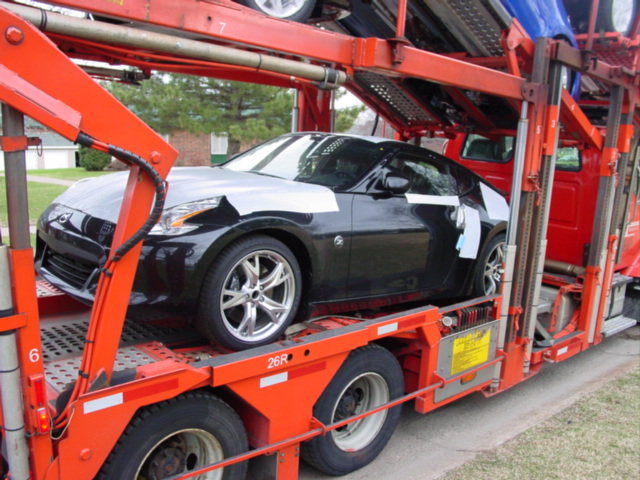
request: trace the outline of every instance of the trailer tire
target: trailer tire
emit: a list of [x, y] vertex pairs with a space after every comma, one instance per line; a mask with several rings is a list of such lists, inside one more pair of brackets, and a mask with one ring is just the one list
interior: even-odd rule
[[238, 351], [269, 344], [279, 339], [295, 317], [300, 302], [302, 287], [302, 276], [296, 257], [286, 245], [277, 239], [264, 235], [252, 235], [241, 239], [228, 246], [212, 264], [205, 278], [201, 292], [195, 324], [199, 331], [209, 339], [231, 350]]
[[628, 285], [624, 302], [623, 311], [623, 316], [636, 320], [636, 322], [640, 323], [640, 286], [638, 283], [637, 278], [635, 282]]
[[[246, 432], [240, 418], [230, 406], [212, 394], [201, 392], [192, 392], [139, 410], [131, 421], [99, 472], [96, 480], [117, 480], [162, 479], [185, 473], [232, 456], [248, 451]], [[196, 477], [203, 480], [244, 480], [246, 472], [246, 462], [219, 469]]]
[[[401, 396], [404, 392], [403, 373], [397, 360], [389, 351], [375, 344], [371, 344], [352, 351], [316, 403], [313, 410], [313, 416], [326, 425], [330, 424], [371, 409]], [[384, 448], [394, 431], [401, 413], [401, 404], [369, 416], [317, 437], [302, 445], [301, 452], [303, 459], [316, 468], [330, 475], [344, 475], [363, 467], [373, 461]]]

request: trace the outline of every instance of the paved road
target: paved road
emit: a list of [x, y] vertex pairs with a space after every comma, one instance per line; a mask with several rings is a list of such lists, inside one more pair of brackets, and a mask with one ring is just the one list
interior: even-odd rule
[[[412, 405], [405, 405], [400, 424], [390, 442], [380, 456], [370, 465], [354, 473], [340, 478], [344, 480], [434, 480], [484, 451], [493, 449], [534, 425], [554, 415], [572, 404], [581, 397], [640, 364], [640, 326], [636, 326], [605, 340], [601, 344], [558, 364], [544, 365], [541, 372], [527, 381], [491, 398], [485, 398], [479, 394], [472, 395], [426, 415], [421, 415], [412, 410]], [[300, 480], [327, 480], [334, 477], [324, 476], [303, 463], [300, 476]]]

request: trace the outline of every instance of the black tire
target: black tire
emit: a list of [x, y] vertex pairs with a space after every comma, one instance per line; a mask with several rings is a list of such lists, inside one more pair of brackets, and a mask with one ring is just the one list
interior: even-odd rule
[[282, 0], [278, 2], [273, 2], [273, 0], [238, 0], [241, 4], [270, 16], [298, 22], [305, 22], [311, 15], [314, 9], [316, 0], [303, 0], [302, 3], [297, 3], [290, 0]]
[[481, 296], [500, 293], [500, 287], [502, 272], [502, 264], [504, 260], [504, 252], [506, 240], [506, 235], [503, 233], [498, 233], [488, 243], [482, 251], [478, 259], [474, 274], [472, 295]]
[[624, 35], [628, 35], [633, 25], [634, 20], [637, 13], [637, 0], [600, 0], [599, 5], [596, 24], [597, 30], [604, 30], [608, 32], [618, 32]]
[[[100, 480], [159, 480], [181, 474], [248, 451], [246, 432], [240, 419], [232, 408], [214, 395], [202, 392], [192, 392], [140, 410], [134, 417], [109, 456], [96, 478]], [[244, 480], [246, 472], [246, 462], [237, 464], [196, 477], [200, 480]]]
[[[638, 11], [638, 4], [637, 0], [600, 0], [598, 10], [596, 17], [596, 32], [603, 30], [607, 32], [618, 32], [625, 36], [629, 34]], [[581, 0], [565, 0], [565, 5], [570, 16], [573, 29], [578, 33], [587, 33], [588, 31], [590, 12], [590, 2], [585, 9], [585, 3]], [[616, 19], [616, 11], [622, 4], [625, 14]]]
[[300, 269], [295, 256], [287, 246], [275, 238], [263, 235], [255, 235], [241, 239], [227, 247], [212, 264], [203, 282], [195, 324], [200, 332], [211, 340], [232, 350], [242, 350], [271, 343], [280, 338], [293, 319], [300, 303], [302, 284]]
[[632, 283], [628, 284], [626, 288], [626, 296], [624, 301], [623, 312], [624, 316], [635, 320], [640, 324], [640, 286], [637, 279]]
[[[353, 351], [348, 357], [319, 399], [313, 409], [313, 416], [327, 425], [373, 408], [401, 396], [404, 392], [403, 374], [398, 362], [390, 352], [379, 346], [372, 344]], [[401, 412], [400, 405], [364, 418], [321, 436], [315, 437], [302, 445], [301, 452], [303, 459], [316, 468], [330, 475], [344, 475], [363, 467], [373, 461], [386, 445], [397, 425]]]

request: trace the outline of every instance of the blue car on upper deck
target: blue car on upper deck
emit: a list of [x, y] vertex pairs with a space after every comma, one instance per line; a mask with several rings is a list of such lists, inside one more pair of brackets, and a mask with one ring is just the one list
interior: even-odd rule
[[[546, 37], [565, 41], [577, 49], [577, 44], [569, 16], [562, 0], [500, 0], [502, 4], [510, 15], [518, 20], [525, 30], [534, 41], [539, 37]], [[578, 99], [580, 92], [580, 74], [574, 71], [566, 83], [573, 97]], [[588, 10], [589, 5], [585, 4], [583, 9]]]
[[[439, 54], [474, 57], [495, 58], [504, 57], [502, 34], [512, 23], [514, 17], [525, 23], [529, 36], [534, 39], [542, 35], [561, 40], [577, 46], [567, 14], [560, 0], [532, 0], [528, 2], [512, 0], [409, 0], [407, 6], [405, 38], [414, 47]], [[395, 79], [383, 78], [371, 72], [355, 72], [352, 83], [347, 87], [352, 91], [375, 95], [382, 90], [390, 100], [387, 108], [397, 116], [397, 122], [414, 129], [436, 125], [453, 126], [490, 125], [497, 128], [513, 129], [520, 115], [512, 104], [497, 96], [447, 87], [427, 80], [405, 77]], [[353, 36], [391, 39], [396, 37], [397, 0], [352, 0], [352, 15], [335, 22], [333, 29]], [[576, 99], [580, 93], [580, 76], [567, 70], [564, 83]], [[404, 106], [407, 98], [416, 103], [417, 108], [401, 110], [397, 106]]]

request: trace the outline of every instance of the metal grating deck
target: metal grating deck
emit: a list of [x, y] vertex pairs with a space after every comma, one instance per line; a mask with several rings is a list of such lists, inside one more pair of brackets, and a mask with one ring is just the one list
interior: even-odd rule
[[401, 87], [385, 76], [369, 72], [357, 72], [354, 76], [355, 80], [361, 88], [370, 92], [383, 101], [402, 121], [406, 125], [418, 124], [418, 125], [434, 123], [436, 119], [416, 103], [415, 99], [410, 97]]
[[[67, 315], [64, 319], [56, 320], [46, 319], [41, 327], [41, 336], [43, 344], [43, 355], [45, 366], [45, 378], [54, 389], [61, 391], [71, 382], [75, 381], [80, 367], [89, 320], [88, 311]], [[157, 325], [127, 320], [124, 325], [119, 348], [116, 355], [114, 370], [120, 371], [171, 358], [180, 361], [186, 360], [164, 346], [162, 342], [187, 342], [199, 338], [194, 330], [183, 325]]]

